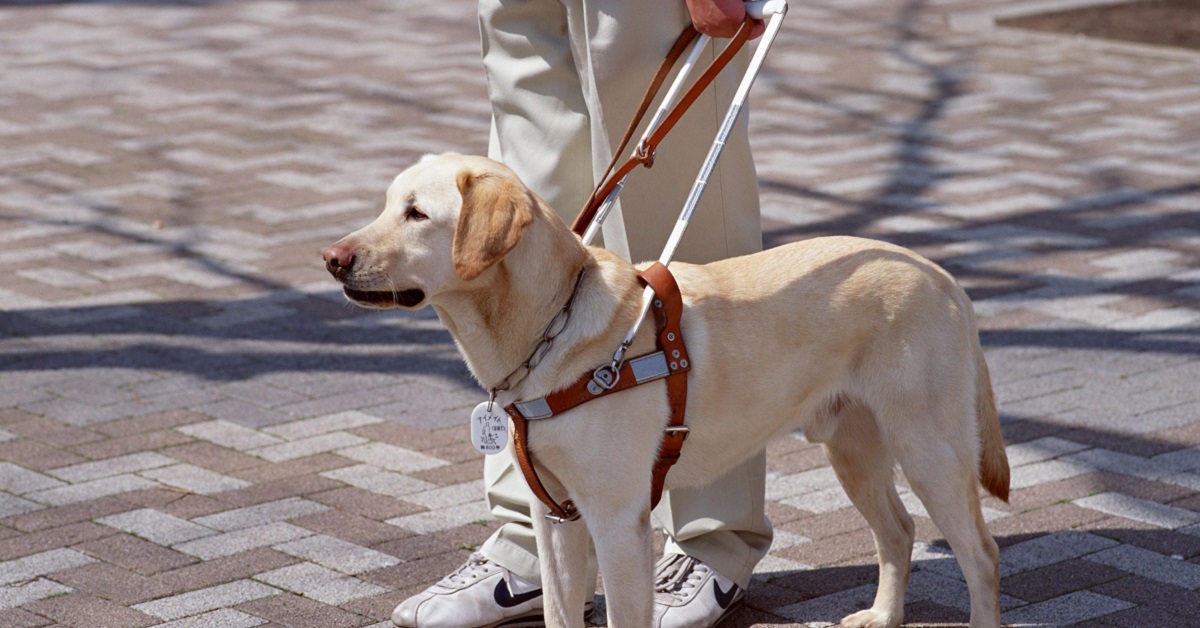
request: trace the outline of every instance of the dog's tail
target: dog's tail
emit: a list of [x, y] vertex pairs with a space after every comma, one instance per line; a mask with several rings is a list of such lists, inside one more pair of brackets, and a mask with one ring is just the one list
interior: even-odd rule
[[981, 448], [980, 467], [980, 479], [983, 486], [990, 494], [1006, 502], [1008, 501], [1010, 485], [1010, 470], [991, 384], [989, 370], [981, 348], [977, 344], [975, 350], [977, 367], [976, 400], [977, 419], [979, 427]]

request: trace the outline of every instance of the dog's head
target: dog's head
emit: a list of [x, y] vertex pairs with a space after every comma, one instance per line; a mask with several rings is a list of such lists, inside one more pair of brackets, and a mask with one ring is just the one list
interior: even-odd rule
[[375, 221], [323, 250], [327, 269], [342, 285], [347, 298], [361, 306], [375, 308], [421, 308], [443, 291], [460, 288], [478, 278], [505, 257], [515, 247], [534, 218], [538, 200], [507, 167], [488, 159], [452, 154], [427, 156], [397, 176], [387, 190], [385, 209]]

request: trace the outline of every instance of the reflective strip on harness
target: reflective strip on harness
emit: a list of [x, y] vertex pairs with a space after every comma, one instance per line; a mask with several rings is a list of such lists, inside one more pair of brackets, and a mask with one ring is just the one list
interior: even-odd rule
[[[628, 360], [626, 366], [632, 374], [637, 385], [668, 377], [670, 373], [665, 352], [659, 351]], [[530, 420], [553, 418], [556, 414], [546, 397], [525, 401], [517, 402], [513, 404], [525, 419]], [[607, 389], [593, 389], [589, 386], [588, 391], [595, 396], [601, 396]]]

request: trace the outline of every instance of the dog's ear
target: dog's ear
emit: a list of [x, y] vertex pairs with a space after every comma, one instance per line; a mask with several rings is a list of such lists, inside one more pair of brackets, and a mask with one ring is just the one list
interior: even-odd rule
[[479, 173], [464, 170], [457, 174], [457, 184], [463, 199], [461, 212], [457, 224], [452, 247], [452, 257], [456, 274], [465, 281], [473, 280], [491, 266], [499, 261], [515, 247], [524, 232], [533, 221], [534, 205], [532, 194], [523, 184], [513, 178], [495, 174]]

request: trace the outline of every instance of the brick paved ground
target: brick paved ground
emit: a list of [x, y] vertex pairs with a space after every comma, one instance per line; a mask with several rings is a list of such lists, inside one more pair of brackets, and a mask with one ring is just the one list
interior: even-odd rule
[[[0, 6], [0, 254], [8, 270], [0, 279], [0, 626], [383, 626], [393, 605], [458, 565], [494, 526], [480, 500], [480, 458], [465, 441], [465, 412], [481, 398], [431, 313], [373, 315], [345, 306], [317, 257], [321, 247], [375, 215], [389, 177], [426, 151], [484, 152], [488, 113], [470, 1], [196, 2], [14, 2]], [[910, 245], [955, 272], [976, 300], [1014, 468], [1012, 504], [985, 501], [990, 525], [1001, 546], [1005, 621], [1041, 625], [1182, 626], [1200, 616], [1200, 180], [1200, 55], [990, 28], [989, 6], [1010, 14], [1025, 5], [992, 1], [811, 0], [797, 3], [755, 94], [753, 125], [770, 244], [831, 232], [864, 234]], [[770, 446], [769, 510], [779, 538], [733, 625], [824, 625], [870, 600], [875, 573], [869, 536], [816, 448], [795, 437]], [[907, 613], [913, 625], [963, 622], [967, 603], [960, 573], [917, 501], [906, 495], [920, 533]]]

